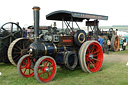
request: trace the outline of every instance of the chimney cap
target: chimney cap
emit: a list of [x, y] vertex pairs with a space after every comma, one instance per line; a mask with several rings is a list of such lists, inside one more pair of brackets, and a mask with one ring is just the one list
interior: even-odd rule
[[41, 7], [35, 6], [31, 9], [36, 10], [40, 10], [40, 8]]

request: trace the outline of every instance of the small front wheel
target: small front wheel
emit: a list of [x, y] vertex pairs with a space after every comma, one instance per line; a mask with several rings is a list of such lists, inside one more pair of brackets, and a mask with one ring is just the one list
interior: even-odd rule
[[34, 69], [33, 71], [34, 65], [30, 59], [30, 55], [28, 54], [24, 55], [23, 58], [22, 56], [18, 62], [17, 66], [17, 70], [19, 74], [23, 77], [30, 77], [34, 75]]
[[41, 83], [50, 81], [55, 77], [57, 69], [55, 60], [51, 57], [49, 56], [44, 56], [40, 58], [39, 59], [36, 63], [34, 67], [34, 74], [36, 79], [40, 82], [41, 82]]

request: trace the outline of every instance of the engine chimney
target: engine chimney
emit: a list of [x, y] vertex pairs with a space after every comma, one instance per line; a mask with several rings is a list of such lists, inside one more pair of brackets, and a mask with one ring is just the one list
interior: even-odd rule
[[40, 7], [35, 6], [34, 8], [33, 6], [34, 19], [34, 30], [35, 40], [36, 44], [39, 40], [39, 13]]

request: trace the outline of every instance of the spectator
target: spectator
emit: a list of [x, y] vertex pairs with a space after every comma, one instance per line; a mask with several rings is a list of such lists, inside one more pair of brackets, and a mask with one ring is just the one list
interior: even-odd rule
[[126, 50], [126, 46], [127, 44], [125, 36], [123, 39], [122, 48], [124, 50]]
[[26, 31], [24, 27], [23, 29], [23, 38], [27, 38], [27, 29]]
[[109, 41], [107, 36], [105, 36], [104, 39], [104, 51], [107, 53], [105, 54], [109, 54], [109, 52], [110, 40]]
[[98, 42], [99, 42], [103, 50], [103, 37], [101, 36], [99, 36]]

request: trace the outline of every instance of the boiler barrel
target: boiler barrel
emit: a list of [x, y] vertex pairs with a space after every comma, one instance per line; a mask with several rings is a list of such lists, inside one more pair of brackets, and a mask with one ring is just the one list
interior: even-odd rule
[[65, 50], [69, 50], [69, 47], [61, 46], [57, 46], [53, 43], [42, 43], [43, 47], [44, 45], [45, 53], [43, 54], [48, 55], [50, 55], [48, 56], [54, 55], [58, 52], [65, 51]]

